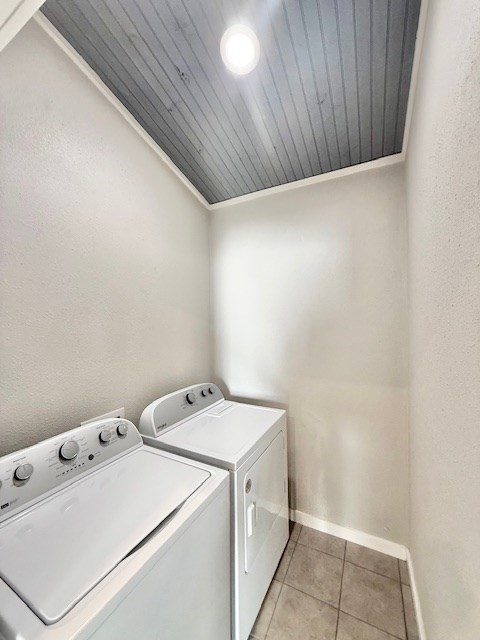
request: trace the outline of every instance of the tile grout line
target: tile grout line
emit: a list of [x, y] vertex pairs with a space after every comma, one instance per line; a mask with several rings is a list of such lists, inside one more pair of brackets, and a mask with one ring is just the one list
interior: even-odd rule
[[299, 592], [300, 593], [309, 597], [339, 612], [339, 608], [330, 603], [302, 590], [289, 584], [290, 583], [284, 583], [284, 585], [289, 587], [289, 588]]
[[[354, 566], [363, 569], [381, 577], [385, 578], [395, 583], [399, 584], [401, 597], [402, 601], [402, 608], [404, 623], [405, 637], [403, 640], [408, 640], [408, 634], [406, 624], [405, 606], [404, 602], [402, 584], [400, 570], [399, 560], [397, 558], [397, 568], [400, 578], [399, 582], [395, 579], [376, 572], [346, 560], [345, 561]], [[391, 636], [402, 640], [399, 636], [396, 636], [390, 632], [375, 626], [369, 622], [368, 623], [360, 618], [358, 618], [347, 611], [339, 610], [359, 620], [376, 628], [383, 632], [391, 635]]]
[[288, 569], [292, 560], [294, 552], [298, 543], [297, 541], [294, 541], [290, 538], [287, 544], [288, 545], [290, 541], [294, 542], [294, 545], [290, 559], [290, 560], [286, 569], [284, 578], [281, 582], [281, 587], [270, 619], [264, 638], [266, 640], [272, 621], [273, 620], [281, 593], [285, 584], [285, 579], [287, 575]]
[[[262, 639], [250, 632], [249, 639], [251, 636], [255, 640], [265, 640], [269, 630], [271, 622], [273, 618], [281, 591], [284, 583], [284, 579], [279, 581], [276, 577], [275, 579], [276, 571], [273, 577], [269, 587], [269, 589], [271, 585], [275, 580], [281, 584], [280, 590], [270, 619], [268, 624], [267, 629]], [[290, 542], [294, 543], [294, 546], [290, 560], [285, 572], [285, 577], [289, 567], [293, 553], [296, 547], [296, 542], [290, 536], [284, 550], [282, 553], [282, 558], [288, 545]], [[258, 613], [257, 618], [260, 613], [263, 607], [265, 600], [265, 598], [260, 608], [259, 614]], [[278, 566], [277, 569], [278, 571]]]
[[273, 610], [272, 615], [268, 624], [266, 632], [264, 638], [264, 640], [267, 638], [271, 624], [273, 620], [281, 594], [284, 584], [282, 581], [280, 590]]
[[[396, 579], [384, 574], [369, 568], [346, 559], [346, 550], [343, 558], [328, 552], [309, 545], [307, 545], [298, 541], [297, 543], [306, 548], [314, 550], [329, 556], [343, 561], [353, 565], [359, 568], [364, 569], [382, 577], [387, 578], [396, 582]], [[387, 556], [397, 560], [398, 559], [391, 556]], [[402, 583], [401, 579], [399, 579], [398, 582]]]
[[296, 543], [299, 544], [304, 547], [315, 550], [330, 556], [338, 559], [343, 560], [345, 559], [345, 552], [343, 557], [338, 556], [318, 548], [306, 544], [299, 541]]
[[[285, 584], [288, 588], [303, 594], [303, 595], [318, 601], [325, 605], [334, 609], [338, 612], [338, 616], [340, 617], [340, 613], [344, 613], [352, 618], [354, 618], [360, 622], [362, 622], [368, 626], [372, 627], [378, 631], [380, 631], [389, 635], [396, 640], [408, 640], [408, 639], [397, 636], [393, 633], [391, 633], [374, 624], [356, 616], [348, 611], [345, 611], [339, 607], [335, 607], [332, 603], [326, 601], [298, 588], [293, 586], [287, 582], [283, 581], [277, 580], [277, 582], [281, 582], [282, 588]], [[279, 593], [271, 619], [267, 629], [267, 635], [277, 607], [278, 601], [281, 598]], [[258, 639], [254, 636], [255, 640], [261, 640], [263, 639]], [[337, 560], [341, 560], [341, 558], [337, 558]], [[343, 582], [343, 576], [342, 578], [342, 584]], [[364, 567], [359, 567], [362, 569]], [[265, 640], [266, 636], [265, 637], [263, 640]], [[383, 576], [384, 578], [387, 576]]]
[[282, 584], [285, 583], [285, 579], [287, 575], [289, 568], [293, 558], [294, 553], [298, 544], [298, 542], [297, 541], [289, 540], [289, 542], [294, 542], [294, 545], [291, 556], [285, 571], [285, 575], [282, 581]]
[[[330, 603], [300, 589], [289, 584], [285, 582], [283, 584], [296, 591], [316, 600], [329, 607], [336, 610], [338, 614], [342, 612], [351, 617], [361, 622], [366, 625], [376, 629], [384, 634], [390, 635], [395, 640], [407, 640], [404, 638], [402, 638], [396, 635], [358, 617], [348, 611], [345, 611], [339, 607], [336, 607]], [[277, 601], [278, 604], [278, 598]], [[273, 620], [273, 614], [272, 617]]]
[[[378, 551], [350, 541], [340, 536], [331, 534], [308, 527], [306, 525], [302, 525], [297, 541], [300, 544], [305, 547], [317, 550], [337, 558], [342, 559], [341, 557], [334, 554], [301, 542], [300, 538], [303, 528], [309, 529], [315, 532], [324, 534], [326, 536], [343, 542], [345, 546], [345, 550], [343, 558], [345, 560], [356, 566], [361, 567], [385, 577], [391, 577], [353, 562], [347, 559], [347, 548], [350, 543], [359, 547], [363, 547], [370, 551], [374, 552], [376, 554], [390, 558], [399, 562], [401, 561], [397, 557], [384, 552]], [[400, 573], [400, 582], [402, 582], [401, 577]]]
[[368, 568], [350, 561], [351, 560], [344, 560], [350, 564], [356, 567], [370, 572], [374, 574], [392, 581], [401, 585], [402, 584], [401, 580], [396, 580], [396, 579]]
[[339, 595], [337, 613], [337, 620], [335, 634], [335, 640], [337, 640], [338, 634], [340, 611], [341, 600], [342, 596], [343, 582], [345, 567], [346, 549], [347, 545], [345, 540], [342, 568], [342, 574], [341, 578]]
[[394, 638], [394, 640], [406, 640], [387, 631], [386, 630], [379, 627], [356, 616], [351, 613], [344, 611], [340, 609], [338, 613], [342, 612], [358, 621], [379, 631]]
[[303, 526], [304, 525], [300, 525], [300, 530], [296, 540], [293, 540], [290, 535], [286, 547], [291, 542], [295, 543], [294, 544], [290, 560], [286, 568], [284, 578], [280, 581], [279, 581], [281, 585], [279, 593], [273, 610], [272, 615], [268, 624], [266, 632], [263, 640], [266, 640], [277, 606], [285, 580], [289, 567], [293, 557], [293, 554], [296, 548]]
[[398, 560], [399, 570], [400, 580], [400, 584], [403, 585], [412, 587], [411, 586], [409, 583], [403, 581], [402, 576], [402, 574], [400, 568], [400, 562], [406, 562], [399, 559]]
[[408, 640], [408, 631], [406, 618], [405, 603], [403, 592], [403, 584], [401, 578], [400, 564], [398, 561], [398, 567], [400, 578], [400, 589], [402, 602], [403, 616], [405, 631], [405, 636], [406, 640]]

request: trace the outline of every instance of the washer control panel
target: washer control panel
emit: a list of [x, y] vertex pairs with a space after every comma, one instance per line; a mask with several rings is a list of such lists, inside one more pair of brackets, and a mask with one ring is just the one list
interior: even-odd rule
[[182, 389], [171, 394], [162, 397], [152, 403], [144, 410], [140, 419], [139, 429], [142, 434], [155, 437], [166, 430], [171, 428], [180, 422], [195, 415], [224, 400], [224, 396], [218, 386], [212, 383], [203, 383]]
[[136, 427], [128, 420], [120, 419], [109, 419], [90, 423], [43, 441], [32, 446], [0, 458], [0, 522], [15, 513], [24, 509], [82, 476], [142, 445], [142, 439]]

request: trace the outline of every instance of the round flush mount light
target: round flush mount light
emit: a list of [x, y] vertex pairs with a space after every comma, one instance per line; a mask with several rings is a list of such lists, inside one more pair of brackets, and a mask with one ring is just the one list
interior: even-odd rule
[[256, 35], [252, 29], [244, 25], [239, 24], [231, 27], [226, 30], [222, 37], [220, 45], [221, 56], [226, 67], [235, 74], [244, 75], [252, 71], [257, 64], [260, 56], [260, 47], [258, 39]]

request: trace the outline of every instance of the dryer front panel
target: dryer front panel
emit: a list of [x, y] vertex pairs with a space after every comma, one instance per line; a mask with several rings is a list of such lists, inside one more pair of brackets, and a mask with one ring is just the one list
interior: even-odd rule
[[285, 503], [286, 489], [286, 482], [284, 472], [284, 461], [285, 453], [284, 432], [281, 431], [247, 471], [243, 479], [245, 555], [245, 570], [248, 574], [252, 570], [256, 559], [267, 539], [276, 519]]
[[233, 640], [248, 640], [252, 628], [288, 540], [289, 533], [286, 434], [286, 422], [284, 416], [275, 433], [266, 445], [260, 447], [242, 466], [233, 476], [234, 481], [233, 488], [236, 507], [234, 524], [235, 534], [234, 555], [235, 559], [234, 614], [234, 629]]

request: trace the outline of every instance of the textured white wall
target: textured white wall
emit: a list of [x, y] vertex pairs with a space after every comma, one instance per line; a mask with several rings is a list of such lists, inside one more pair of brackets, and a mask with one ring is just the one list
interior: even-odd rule
[[209, 265], [207, 212], [74, 65], [35, 24], [30, 23], [0, 54], [0, 383], [0, 455], [76, 425], [82, 420], [125, 405], [127, 417], [136, 421], [146, 403], [168, 391], [209, 377]]
[[407, 461], [406, 279], [406, 224], [403, 168], [398, 165], [318, 184], [218, 210], [212, 217], [212, 269], [214, 368], [218, 382], [224, 383], [232, 396], [288, 407], [290, 434], [290, 469], [293, 507], [314, 516], [403, 543], [407, 541], [408, 480]]
[[409, 229], [411, 406], [411, 548], [428, 640], [478, 640], [480, 633], [480, 145], [480, 7], [478, 0], [429, 0], [429, 11], [407, 160], [407, 194]]

